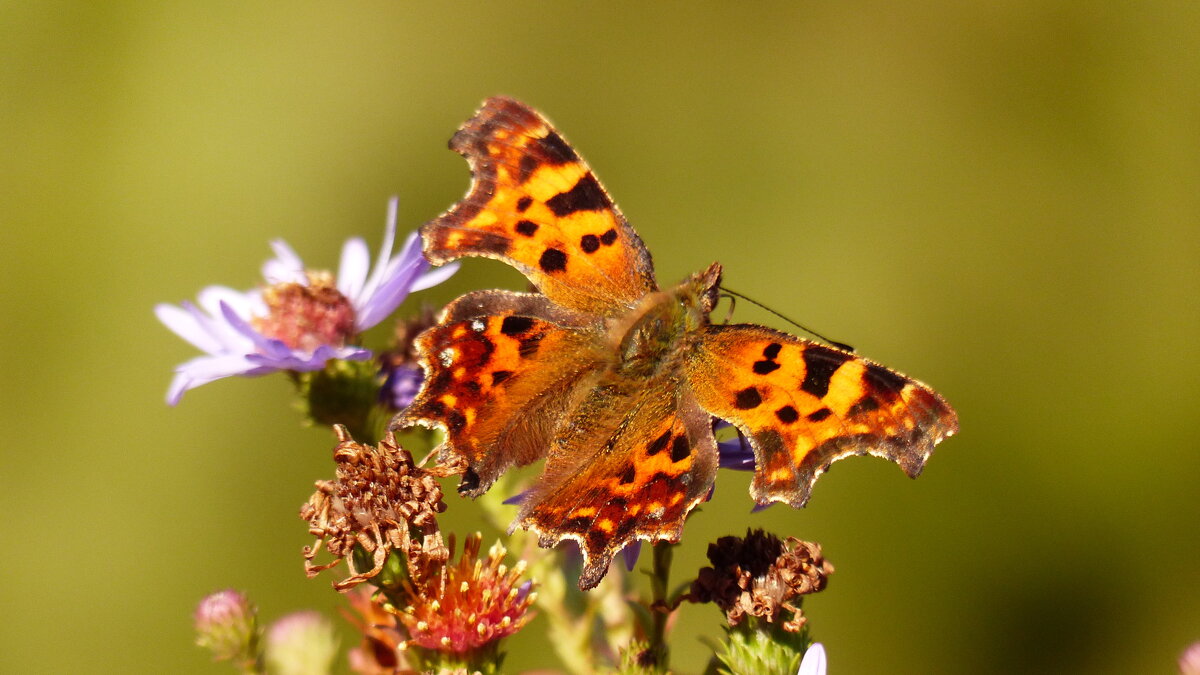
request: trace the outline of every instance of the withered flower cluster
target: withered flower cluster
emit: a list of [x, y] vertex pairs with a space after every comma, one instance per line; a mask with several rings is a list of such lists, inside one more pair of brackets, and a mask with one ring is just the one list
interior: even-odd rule
[[[355, 442], [345, 427], [338, 425], [334, 427], [339, 442], [334, 451], [337, 475], [333, 481], [316, 481], [317, 490], [301, 508], [300, 517], [310, 523], [310, 532], [319, 539], [313, 546], [303, 548], [306, 573], [310, 578], [346, 559], [351, 576], [333, 584], [339, 590], [349, 589], [379, 574], [392, 550], [404, 555], [410, 577], [418, 578], [447, 561], [448, 553], [435, 517], [446, 508], [437, 478], [443, 469], [429, 470], [416, 466], [410, 453], [398, 445], [390, 431], [377, 448]], [[356, 545], [372, 556], [373, 568], [366, 570], [358, 569], [353, 556]], [[334, 559], [327, 563], [319, 564], [312, 562], [323, 546]]]
[[823, 590], [834, 567], [822, 557], [819, 544], [788, 538], [786, 543], [774, 535], [760, 530], [749, 530], [744, 538], [730, 536], [722, 537], [709, 546], [707, 555], [713, 566], [702, 568], [692, 585], [689, 599], [695, 602], [712, 602], [724, 611], [730, 625], [737, 625], [748, 615], [776, 624], [784, 612], [781, 628], [790, 632], [798, 632], [806, 621], [799, 606], [801, 596]]

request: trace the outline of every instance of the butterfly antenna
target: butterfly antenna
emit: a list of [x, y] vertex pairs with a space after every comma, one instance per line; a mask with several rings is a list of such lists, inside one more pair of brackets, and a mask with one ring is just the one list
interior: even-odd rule
[[833, 340], [795, 321], [775, 310], [743, 294], [738, 293], [723, 286], [719, 287], [723, 293], [727, 294], [733, 299], [739, 298], [747, 301], [760, 308], [765, 310], [804, 331], [831, 345], [849, 352], [855, 351], [853, 347], [845, 343]]

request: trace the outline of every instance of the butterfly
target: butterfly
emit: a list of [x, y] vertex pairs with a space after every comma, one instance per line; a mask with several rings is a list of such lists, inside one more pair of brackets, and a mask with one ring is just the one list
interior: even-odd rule
[[722, 268], [716, 263], [665, 290], [657, 286], [649, 252], [588, 166], [542, 115], [515, 99], [489, 98], [452, 138], [449, 146], [467, 159], [474, 179], [465, 198], [420, 229], [425, 256], [436, 265], [470, 255], [499, 259], [522, 272], [538, 291], [476, 290], [452, 301], [415, 343], [426, 377], [414, 402], [393, 421], [393, 428], [420, 425], [445, 431], [438, 458], [465, 466], [458, 491], [472, 497], [483, 494], [504, 471], [545, 458], [543, 473], [523, 498], [514, 524], [536, 532], [543, 548], [573, 539], [585, 556], [579, 588], [592, 588], [603, 578], [615, 553], [637, 540], [678, 542], [687, 514], [710, 494], [719, 462], [713, 418], [730, 422], [754, 449], [755, 472], [750, 491], [755, 502], [804, 506], [816, 479], [836, 460], [866, 453], [895, 461], [909, 476], [918, 476], [936, 444], [958, 431], [957, 415], [942, 397], [924, 384], [847, 351], [758, 325], [714, 323], [709, 316], [718, 300]]

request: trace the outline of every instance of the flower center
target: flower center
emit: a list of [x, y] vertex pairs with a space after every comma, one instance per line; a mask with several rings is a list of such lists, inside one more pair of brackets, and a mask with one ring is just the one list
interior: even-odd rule
[[355, 311], [349, 299], [337, 290], [329, 272], [308, 272], [309, 285], [294, 283], [276, 284], [265, 289], [263, 297], [269, 311], [268, 315], [254, 319], [255, 328], [265, 336], [279, 340], [294, 350], [312, 351], [323, 345], [342, 347], [354, 335]]

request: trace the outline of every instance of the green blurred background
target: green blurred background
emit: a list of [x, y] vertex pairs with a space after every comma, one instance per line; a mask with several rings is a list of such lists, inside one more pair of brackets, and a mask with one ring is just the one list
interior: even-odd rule
[[[677, 576], [702, 565], [706, 542], [753, 525], [822, 542], [837, 571], [827, 591], [805, 603], [814, 635], [828, 646], [833, 673], [1172, 672], [1177, 653], [1200, 636], [1200, 361], [1195, 354], [1200, 319], [1200, 3], [1188, 2], [791, 3], [715, 6], [692, 3], [522, 4], [36, 2], [0, 4], [0, 207], [3, 337], [0, 359], [5, 575], [1, 584], [0, 672], [230, 672], [191, 644], [190, 612], [203, 594], [229, 585], [252, 593], [267, 620], [306, 606], [334, 612], [333, 577], [306, 581], [298, 551], [309, 539], [295, 513], [317, 479], [331, 475], [328, 432], [300, 426], [285, 377], [221, 381], [189, 393], [175, 410], [162, 404], [172, 367], [194, 353], [153, 319], [154, 303], [192, 298], [204, 284], [254, 285], [270, 238], [285, 237], [312, 265], [334, 267], [342, 240], [357, 233], [377, 245], [388, 195], [401, 195], [401, 227], [412, 228], [455, 202], [468, 186], [466, 164], [444, 144], [486, 95], [509, 93], [543, 110], [585, 155], [652, 250], [660, 278], [669, 283], [720, 259], [728, 285], [935, 386], [959, 409], [962, 426], [915, 483], [883, 460], [845, 461], [819, 483], [809, 508], [750, 514], [746, 474], [723, 473], [715, 502], [688, 523]], [[695, 636], [716, 633], [716, 610], [687, 608], [675, 632], [676, 666], [695, 673], [704, 661]], [[499, 263], [475, 261], [425, 297], [441, 303], [468, 289], [523, 283]], [[540, 622], [513, 641], [512, 669], [531, 668], [545, 651]], [[473, 528], [471, 507], [450, 496], [451, 523]], [[781, 326], [773, 317], [742, 303], [737, 318]]]

